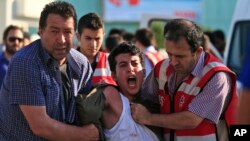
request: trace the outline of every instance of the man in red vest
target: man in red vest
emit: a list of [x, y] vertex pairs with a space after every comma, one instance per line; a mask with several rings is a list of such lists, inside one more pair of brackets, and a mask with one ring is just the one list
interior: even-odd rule
[[173, 19], [166, 24], [164, 28], [165, 48], [168, 54], [169, 58], [159, 62], [151, 73], [147, 78], [142, 89], [142, 93], [145, 98], [160, 104], [160, 114], [153, 114], [140, 104], [132, 104], [132, 115], [134, 120], [142, 124], [164, 127], [164, 138], [168, 141], [206, 141], [210, 140], [217, 141], [228, 141], [229, 125], [235, 123], [237, 98], [236, 89], [236, 81], [235, 74], [224, 65], [215, 57], [208, 53], [204, 52], [202, 46], [204, 39], [204, 35], [200, 27], [193, 22], [183, 19]]
[[108, 61], [108, 53], [107, 53], [100, 51], [102, 45], [105, 32], [104, 29], [104, 24], [100, 17], [97, 14], [93, 13], [89, 13], [81, 17], [78, 23], [78, 31], [77, 36], [80, 46], [78, 49], [83, 55], [85, 55], [91, 64], [93, 72], [92, 78], [92, 82], [94, 85], [102, 83], [107, 83], [116, 85], [115, 81], [111, 78], [111, 73]]
[[166, 58], [166, 56], [165, 56], [159, 52], [155, 49], [155, 44], [156, 40], [153, 31], [148, 28], [141, 28], [143, 29], [138, 29], [135, 34], [135, 43], [136, 47], [138, 47], [144, 54], [145, 65], [146, 73], [146, 77], [149, 74], [156, 64], [157, 63], [162, 60]]

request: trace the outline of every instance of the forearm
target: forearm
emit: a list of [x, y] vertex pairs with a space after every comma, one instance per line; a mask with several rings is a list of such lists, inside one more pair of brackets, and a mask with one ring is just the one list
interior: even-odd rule
[[149, 116], [148, 120], [146, 120], [144, 124], [160, 127], [172, 129], [178, 129], [176, 130], [183, 129], [192, 129], [196, 127], [200, 124], [203, 119], [203, 118], [200, 117], [188, 111], [184, 111], [184, 112], [175, 113], [167, 114], [151, 114], [151, 116]]
[[71, 141], [92, 140], [98, 140], [99, 136], [98, 135], [99, 133], [97, 129], [94, 125], [87, 125], [83, 127], [79, 127], [72, 125], [68, 125], [59, 121], [53, 119], [47, 115], [45, 108], [45, 106], [31, 106], [21, 105], [20, 107], [33, 133], [38, 136], [49, 140]]
[[49, 140], [53, 140], [68, 141], [77, 141], [86, 140], [90, 140], [90, 138], [88, 138], [91, 131], [91, 126], [92, 126], [93, 130], [95, 127], [94, 125], [88, 125], [83, 127], [79, 127], [72, 125], [68, 125], [64, 123], [60, 122], [50, 118], [45, 121], [40, 128], [34, 130], [35, 134], [38, 136], [45, 138]]

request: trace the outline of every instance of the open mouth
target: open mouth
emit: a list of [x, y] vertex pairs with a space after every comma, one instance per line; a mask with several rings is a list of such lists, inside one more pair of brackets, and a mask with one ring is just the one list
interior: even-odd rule
[[134, 87], [136, 84], [136, 77], [135, 76], [131, 76], [128, 78], [128, 82], [129, 86]]

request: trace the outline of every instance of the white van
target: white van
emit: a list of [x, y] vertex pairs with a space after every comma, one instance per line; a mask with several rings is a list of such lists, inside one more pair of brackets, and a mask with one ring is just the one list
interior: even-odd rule
[[243, 61], [246, 56], [250, 54], [247, 54], [247, 50], [249, 50], [250, 48], [250, 1], [248, 0], [238, 0], [235, 9], [228, 35], [226, 49], [225, 47], [224, 58], [224, 63], [232, 70], [233, 70], [238, 76], [241, 70]]

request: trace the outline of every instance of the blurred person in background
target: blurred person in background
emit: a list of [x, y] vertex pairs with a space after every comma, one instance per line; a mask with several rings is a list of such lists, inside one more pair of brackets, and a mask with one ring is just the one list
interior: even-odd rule
[[160, 104], [160, 108], [161, 114], [154, 114], [148, 111], [143, 105], [135, 103], [131, 105], [133, 119], [142, 124], [156, 126], [164, 128], [164, 137], [166, 141], [172, 140], [199, 141], [228, 141], [229, 137], [229, 126], [236, 123], [237, 109], [236, 79], [236, 75], [219, 60], [211, 54], [204, 51], [202, 46], [204, 41], [204, 35], [201, 29], [198, 25], [191, 21], [183, 19], [175, 19], [168, 21], [164, 28], [165, 48], [169, 58], [158, 63], [146, 79], [143, 85], [141, 92], [144, 98]]
[[85, 55], [91, 64], [93, 72], [92, 79], [93, 86], [94, 85], [102, 83], [107, 83], [116, 85], [116, 84], [111, 75], [111, 73], [108, 61], [108, 55], [110, 54], [100, 51], [100, 50], [102, 46], [104, 38], [105, 31], [104, 26], [104, 24], [102, 20], [97, 14], [93, 13], [89, 13], [87, 14], [82, 16], [79, 21], [78, 24], [78, 29], [77, 38], [79, 42], [79, 47], [76, 49], [79, 51], [84, 55]]
[[133, 33], [129, 32], [125, 32], [123, 35], [123, 37], [124, 41], [131, 42], [131, 43], [135, 43], [135, 35]]
[[223, 57], [226, 44], [226, 42], [225, 35], [223, 31], [218, 29], [219, 30], [214, 30], [216, 31], [212, 32], [212, 36], [214, 37], [214, 46], [217, 48], [221, 55]]
[[107, 52], [110, 53], [112, 50], [114, 48], [119, 45], [119, 44], [123, 42], [123, 37], [118, 34], [114, 34], [110, 35], [106, 38], [105, 43], [105, 47]]
[[204, 33], [204, 41], [203, 45], [204, 51], [208, 52], [212, 54], [222, 61], [223, 61], [223, 57], [222, 56], [216, 47], [212, 44], [211, 39], [212, 37], [213, 39], [212, 34], [212, 33], [207, 31], [205, 32]]
[[108, 36], [110, 36], [114, 34], [116, 34], [120, 35], [123, 39], [125, 41], [134, 43], [136, 41], [134, 39], [135, 35], [133, 33], [129, 32], [128, 32], [125, 30], [124, 29], [112, 28], [109, 32]]
[[136, 47], [138, 47], [144, 54], [145, 66], [146, 72], [146, 76], [148, 76], [152, 69], [155, 65], [157, 63], [162, 60], [166, 58], [165, 56], [158, 52], [154, 46], [155, 40], [156, 40], [153, 31], [148, 28], [141, 28], [143, 29], [138, 29], [135, 33], [135, 43]]
[[23, 47], [24, 43], [24, 33], [22, 28], [18, 26], [14, 25], [10, 25], [4, 30], [3, 37], [3, 44], [5, 47], [5, 48], [4, 52], [1, 53], [0, 58], [0, 89], [2, 84], [2, 83], [8, 68], [9, 63], [13, 55]]
[[[92, 72], [91, 67], [86, 57], [73, 48], [73, 40], [77, 24], [77, 16], [73, 5], [64, 1], [55, 1], [45, 5], [41, 13], [39, 21], [39, 31], [40, 39], [33, 42], [16, 53], [12, 58], [5, 78], [0, 91], [0, 141], [15, 141], [19, 140], [28, 141], [42, 141], [46, 140], [61, 141], [95, 141], [99, 140], [99, 132], [94, 124], [88, 124], [80, 126], [78, 117], [76, 113], [76, 102], [75, 97], [82, 91], [92, 88], [90, 79]], [[16, 43], [19, 37], [14, 37]]]
[[108, 34], [108, 36], [115, 34], [119, 34], [120, 36], [124, 36], [122, 35], [126, 32], [125, 31], [124, 29], [112, 28], [111, 28]]

